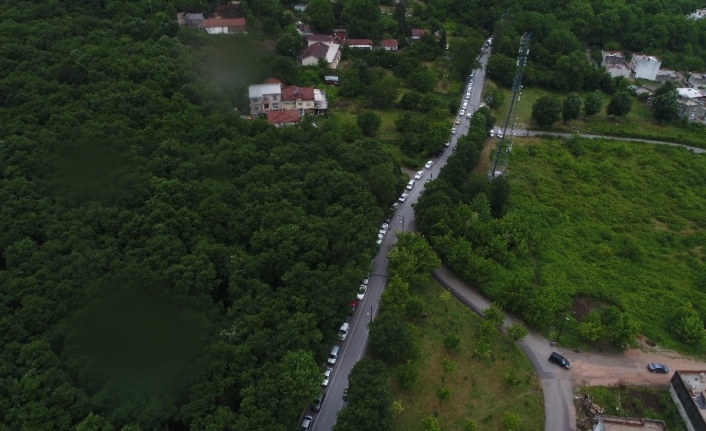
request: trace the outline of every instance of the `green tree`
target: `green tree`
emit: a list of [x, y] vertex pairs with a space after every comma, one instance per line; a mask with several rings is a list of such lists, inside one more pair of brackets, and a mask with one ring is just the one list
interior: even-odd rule
[[428, 68], [424, 67], [414, 72], [409, 78], [409, 83], [413, 88], [421, 93], [425, 93], [432, 92], [436, 86], [438, 79], [435, 72]]
[[313, 399], [320, 393], [321, 373], [317, 365], [312, 353], [308, 351], [299, 350], [297, 351], [287, 352], [280, 362], [280, 371], [278, 379], [278, 383], [283, 399], [287, 400], [288, 406], [293, 414], [303, 404]]
[[549, 126], [559, 120], [561, 109], [561, 102], [556, 98], [552, 96], [548, 96], [544, 95], [537, 99], [533, 105], [531, 117], [541, 127]]
[[703, 321], [697, 312], [689, 302], [675, 311], [672, 321], [671, 328], [679, 340], [687, 344], [696, 346], [703, 345], [706, 340], [706, 331], [704, 327]]
[[602, 107], [602, 96], [599, 90], [596, 90], [587, 95], [584, 101], [584, 120], [589, 116], [595, 115], [601, 111]]
[[522, 423], [521, 419], [519, 415], [514, 413], [507, 412], [503, 414], [502, 423], [503, 427], [503, 431], [517, 431], [521, 428]]
[[394, 373], [395, 378], [402, 387], [407, 390], [411, 390], [416, 384], [418, 380], [419, 370], [419, 362], [408, 359], [406, 362], [397, 366]]
[[310, 19], [309, 23], [318, 33], [329, 34], [336, 24], [336, 20], [333, 9], [333, 3], [328, 0], [312, 0], [308, 2], [306, 12]]
[[496, 303], [492, 302], [489, 308], [483, 309], [483, 314], [487, 321], [492, 322], [492, 324], [499, 328], [501, 327], [506, 316], [506, 315], [500, 306]]
[[437, 389], [436, 394], [437, 398], [439, 399], [440, 403], [449, 399], [451, 394], [450, 388], [446, 387], [442, 387]]
[[528, 333], [527, 329], [520, 323], [515, 322], [507, 328], [507, 335], [510, 340], [515, 343], [520, 341], [526, 337]]
[[382, 121], [381, 117], [373, 111], [367, 110], [358, 115], [357, 119], [357, 123], [361, 130], [364, 135], [368, 136], [372, 136], [377, 133], [381, 125]]
[[371, 102], [374, 107], [386, 109], [392, 107], [396, 101], [400, 85], [399, 80], [391, 76], [387, 76], [374, 81], [369, 90], [370, 98]]
[[571, 90], [578, 90], [584, 87], [584, 82], [592, 73], [593, 67], [583, 52], [577, 51], [567, 55], [561, 56], [557, 62], [555, 68], [557, 72], [554, 76], [556, 81], [555, 82], [556, 87], [560, 89]]
[[347, 0], [344, 4], [341, 16], [341, 20], [351, 38], [360, 38], [379, 39], [381, 30], [381, 12], [377, 1], [371, 0]]
[[400, 108], [408, 110], [413, 110], [417, 108], [421, 100], [422, 96], [421, 94], [415, 91], [410, 90], [405, 92], [402, 97], [399, 103]]
[[573, 92], [566, 98], [564, 100], [562, 104], [562, 118], [565, 124], [572, 119], [576, 119], [579, 117], [581, 106], [581, 101], [580, 97], [577, 93]]
[[438, 418], [433, 415], [429, 415], [423, 419], [422, 422], [422, 427], [423, 431], [441, 431], [441, 429]]
[[401, 315], [407, 314], [407, 306], [410, 299], [409, 284], [403, 280], [396, 274], [390, 276], [389, 281], [382, 294], [381, 299], [381, 305], [384, 310]]
[[516, 68], [516, 64], [515, 59], [499, 54], [492, 54], [489, 58], [486, 67], [487, 72], [489, 77], [497, 81], [508, 88], [513, 85]]
[[443, 341], [444, 345], [445, 346], [447, 350], [455, 352], [459, 351], [460, 345], [461, 340], [458, 334], [454, 333], [451, 333], [446, 336]]
[[627, 92], [619, 92], [614, 94], [609, 103], [607, 107], [606, 113], [614, 117], [624, 117], [630, 112], [632, 104], [632, 100]]
[[476, 424], [473, 420], [467, 419], [465, 419], [463, 426], [463, 431], [477, 431], [478, 429]]
[[279, 55], [291, 58], [296, 58], [299, 50], [302, 45], [302, 38], [293, 27], [289, 27], [279, 35], [276, 45], [276, 53]]
[[416, 354], [416, 348], [413, 336], [412, 327], [399, 316], [395, 314], [387, 312], [381, 312], [373, 322], [369, 324], [370, 330], [370, 344], [371, 350], [382, 358], [386, 360], [396, 361], [404, 358], [413, 358]]
[[658, 125], [663, 122], [670, 123], [679, 118], [679, 106], [677, 102], [678, 96], [677, 91], [674, 89], [665, 93], [657, 95], [654, 97], [652, 105], [653, 116], [658, 120]]
[[450, 43], [451, 68], [455, 73], [457, 79], [465, 81], [470, 74], [472, 70], [480, 66], [475, 57], [467, 54], [470, 52], [478, 52], [484, 41], [479, 37], [475, 37], [473, 38], [454, 38]]

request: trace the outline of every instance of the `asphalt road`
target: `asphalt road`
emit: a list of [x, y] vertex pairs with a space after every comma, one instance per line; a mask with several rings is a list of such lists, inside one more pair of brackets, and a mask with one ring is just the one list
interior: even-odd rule
[[[349, 333], [345, 341], [337, 343], [341, 349], [326, 391], [326, 395], [320, 413], [313, 413], [308, 405], [305, 414], [314, 416], [312, 431], [329, 431], [333, 429], [339, 409], [344, 408], [343, 393], [348, 384], [348, 376], [352, 368], [364, 353], [367, 346], [369, 332], [367, 325], [374, 318], [378, 311], [378, 305], [383, 289], [386, 284], [388, 259], [387, 254], [396, 241], [396, 232], [415, 230], [413, 206], [417, 201], [424, 188], [425, 182], [436, 177], [455, 147], [458, 137], [467, 133], [470, 121], [463, 116], [460, 125], [456, 125], [456, 135], [450, 135], [451, 145], [444, 150], [443, 157], [431, 159], [434, 163], [431, 169], [424, 169], [424, 176], [418, 180], [411, 191], [404, 190], [409, 194], [406, 201], [400, 204], [392, 219], [390, 226], [380, 246], [380, 250], [375, 259], [365, 298], [359, 304], [353, 316], [348, 319], [350, 326]], [[483, 67], [475, 70], [468, 109], [472, 112], [475, 111], [481, 102], [482, 88], [485, 78], [485, 65], [491, 50], [489, 50], [479, 59]]]

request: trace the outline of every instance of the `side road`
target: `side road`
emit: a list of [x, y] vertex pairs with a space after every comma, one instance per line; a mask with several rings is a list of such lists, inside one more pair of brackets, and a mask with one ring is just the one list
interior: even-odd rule
[[[518, 344], [531, 361], [542, 384], [545, 404], [545, 431], [576, 431], [576, 414], [573, 402], [573, 385], [607, 386], [616, 385], [659, 385], [666, 387], [672, 374], [654, 374], [647, 371], [646, 364], [656, 362], [667, 364], [672, 371], [679, 369], [706, 370], [706, 362], [687, 358], [675, 352], [651, 347], [641, 342], [640, 350], [628, 348], [625, 352], [614, 354], [583, 353], [553, 346], [551, 342], [536, 331], [529, 329], [527, 337]], [[482, 317], [482, 311], [490, 306], [490, 301], [463, 282], [447, 266], [443, 265], [431, 274], [435, 279], [458, 299]], [[552, 351], [556, 351], [568, 358], [572, 365], [570, 370], [564, 370], [547, 361]], [[520, 320], [508, 314], [504, 322], [505, 327]]]

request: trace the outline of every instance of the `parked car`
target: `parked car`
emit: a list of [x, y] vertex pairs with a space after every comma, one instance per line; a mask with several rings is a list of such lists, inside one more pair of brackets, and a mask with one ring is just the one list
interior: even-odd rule
[[429, 160], [431, 161], [429, 161], [425, 164], [425, 168], [430, 170], [433, 165], [433, 161]]
[[339, 351], [339, 346], [333, 346], [330, 352], [329, 359], [328, 357], [327, 364], [332, 366], [336, 363]]
[[406, 194], [408, 193], [403, 193], [398, 199], [399, 202], [405, 202], [406, 199], [408, 195]]
[[327, 368], [324, 373], [324, 378], [322, 382], [322, 387], [327, 387], [330, 381], [330, 377], [332, 373], [332, 368]]
[[500, 139], [504, 138], [503, 137], [503, 133], [500, 129], [497, 133], [497, 137]]
[[339, 330], [339, 338], [342, 342], [343, 341], [346, 339], [349, 329], [349, 324], [346, 322], [344, 322], [341, 326]]
[[665, 365], [658, 363], [651, 363], [647, 365], [648, 372], [649, 371], [653, 373], [661, 373], [668, 374], [669, 372], [669, 368]]
[[570, 362], [564, 357], [560, 354], [556, 352], [552, 352], [548, 360], [553, 363], [565, 369], [569, 369], [570, 367]]
[[462, 105], [463, 110], [464, 109], [467, 109], [468, 107], [468, 101], [464, 101]]
[[[363, 284], [367, 286], [369, 282], [369, 278], [365, 278], [360, 282]], [[386, 230], [388, 227], [387, 222], [382, 225]]]
[[299, 427], [299, 431], [310, 431], [312, 422], [313, 422], [313, 417], [311, 416], [304, 416], [304, 417], [301, 422]]
[[447, 147], [449, 147], [451, 144], [451, 142], [449, 141], [447, 141], [444, 146]]
[[314, 412], [319, 412], [320, 410], [326, 395], [323, 391], [318, 398], [317, 397], [314, 401], [311, 406], [311, 410]]
[[490, 130], [489, 132], [489, 136], [492, 138], [495, 137], [495, 133], [494, 130]]
[[472, 116], [471, 112], [468, 112], [465, 117], [467, 118], [465, 119], [470, 119]]
[[455, 123], [456, 125], [457, 123], [457, 125], [461, 123], [461, 118], [460, 116], [456, 118]]
[[351, 301], [349, 305], [350, 305], [350, 309], [349, 314], [352, 315], [354, 314], [357, 308], [358, 302], [358, 301], [359, 300], [355, 299]]
[[419, 171], [415, 174], [414, 178], [417, 180], [421, 179], [424, 174], [424, 171]]
[[364, 300], [366, 292], [367, 292], [367, 286], [363, 285], [361, 285], [360, 284], [358, 293], [357, 295], [357, 299], [360, 301]]
[[399, 208], [399, 204], [398, 202], [394, 202], [391, 207], [392, 210], [395, 210]]
[[452, 135], [455, 135], [456, 133], [456, 128], [454, 127], [452, 127], [451, 132]]
[[438, 158], [442, 157], [444, 150], [443, 148], [441, 149], [437, 152], [436, 157]]
[[407, 190], [412, 190], [415, 184], [415, 180], [413, 179], [409, 181], [406, 187]]
[[459, 111], [459, 115], [464, 115], [466, 113], [464, 109], [462, 109]]

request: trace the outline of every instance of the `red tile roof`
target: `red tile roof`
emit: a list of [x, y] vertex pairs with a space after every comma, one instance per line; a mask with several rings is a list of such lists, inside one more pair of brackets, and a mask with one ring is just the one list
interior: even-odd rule
[[281, 84], [281, 80], [278, 79], [273, 77], [272, 77], [265, 79], [263, 83], [266, 84]]
[[334, 29], [333, 32], [334, 36], [340, 39], [340, 40], [344, 40], [346, 37], [346, 29]]
[[384, 47], [394, 47], [398, 46], [398, 41], [395, 39], [386, 39], [381, 41], [381, 45]]
[[314, 91], [313, 87], [307, 87], [287, 86], [282, 88], [282, 92], [281, 96], [283, 101], [310, 100], [314, 100]]
[[287, 123], [298, 122], [299, 116], [298, 118], [298, 113], [295, 109], [294, 111], [267, 111], [267, 121], [272, 124], [279, 123]]
[[309, 36], [308, 35], [307, 41], [310, 42], [333, 42], [333, 36], [320, 34], [313, 34]]
[[412, 32], [412, 36], [418, 36], [420, 37], [428, 32], [428, 30], [424, 29], [412, 29], [411, 32]]
[[246, 22], [245, 18], [231, 18], [227, 19], [219, 18], [213, 18], [211, 19], [204, 19], [203, 24], [204, 28], [219, 27], [246, 27]]
[[329, 48], [328, 46], [321, 42], [316, 42], [308, 47], [304, 53], [303, 53], [301, 58], [304, 59], [308, 57], [325, 58]]
[[373, 44], [372, 40], [366, 39], [348, 39], [344, 41], [345, 46], [346, 45], [358, 45], [356, 46], [367, 45], [372, 46]]

